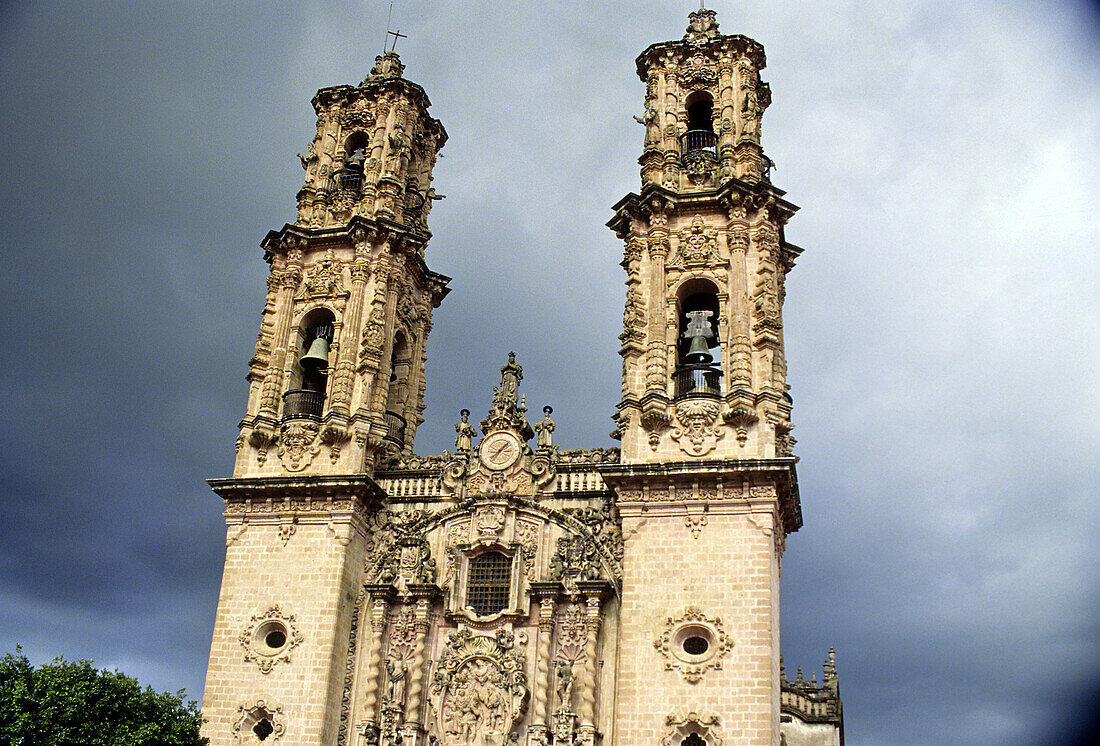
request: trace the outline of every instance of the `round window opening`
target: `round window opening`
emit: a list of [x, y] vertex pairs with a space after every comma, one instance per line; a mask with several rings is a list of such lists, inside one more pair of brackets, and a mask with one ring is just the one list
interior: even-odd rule
[[682, 644], [684, 651], [688, 654], [694, 656], [699, 656], [706, 653], [710, 646], [708, 640], [701, 636], [697, 635], [693, 635], [685, 639]]
[[261, 625], [256, 631], [255, 638], [256, 642], [255, 646], [260, 652], [272, 654], [282, 650], [288, 642], [286, 628], [280, 621], [272, 620]]
[[687, 663], [698, 664], [711, 659], [718, 652], [716, 632], [708, 625], [696, 623], [690, 623], [681, 626], [673, 632], [669, 651], [677, 658]]

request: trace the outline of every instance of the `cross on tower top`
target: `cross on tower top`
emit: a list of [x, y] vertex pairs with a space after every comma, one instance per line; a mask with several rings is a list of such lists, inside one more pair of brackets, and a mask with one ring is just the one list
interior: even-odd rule
[[402, 34], [399, 29], [398, 31], [387, 31], [387, 36], [393, 36], [393, 42], [391, 46], [389, 51], [395, 51], [396, 45], [399, 38], [408, 38], [406, 34]]

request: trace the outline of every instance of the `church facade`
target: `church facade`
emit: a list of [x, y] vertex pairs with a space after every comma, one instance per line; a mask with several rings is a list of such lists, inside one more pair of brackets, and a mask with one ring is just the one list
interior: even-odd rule
[[609, 226], [623, 242], [626, 279], [621, 398], [613, 418], [621, 448], [559, 449], [549, 408], [529, 417], [521, 389], [523, 368], [509, 355], [484, 418], [462, 410], [453, 453], [418, 457], [413, 447], [423, 408], [426, 341], [449, 280], [426, 266], [432, 171], [447, 137], [422, 88], [406, 79], [396, 52], [381, 55], [363, 83], [321, 89], [313, 100], [318, 128], [302, 162], [306, 174], [294, 222], [268, 234], [262, 245], [270, 272], [232, 477], [210, 481], [225, 505], [226, 558], [203, 701], [204, 733], [214, 745], [249, 743], [405, 746], [843, 744], [842, 712], [833, 653], [817, 680], [786, 679], [779, 649], [779, 574], [787, 537], [802, 525], [783, 346], [784, 280], [801, 250], [786, 241], [784, 227], [796, 209], [772, 183], [760, 139], [760, 119], [770, 100], [763, 47], [747, 37], [720, 34], [713, 10], [699, 10], [681, 40], [652, 45], [636, 61], [646, 91], [640, 191], [617, 202]]

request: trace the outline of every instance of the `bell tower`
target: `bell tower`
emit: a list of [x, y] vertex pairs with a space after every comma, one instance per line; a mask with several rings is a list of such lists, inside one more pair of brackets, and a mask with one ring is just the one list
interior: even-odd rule
[[[656, 713], [677, 707], [713, 720], [683, 726], [704, 743], [716, 742], [705, 731], [746, 744], [780, 743], [779, 566], [786, 535], [801, 526], [783, 345], [782, 310], [785, 278], [801, 250], [785, 241], [784, 226], [796, 209], [770, 181], [770, 163], [761, 146], [761, 118], [772, 97], [760, 74], [766, 63], [762, 45], [742, 35], [720, 35], [714, 11], [702, 9], [690, 14], [690, 24], [681, 40], [652, 45], [637, 58], [637, 73], [646, 86], [640, 192], [619, 201], [609, 226], [625, 243], [626, 297], [622, 340], [623, 377], [613, 436], [622, 440], [621, 464], [603, 469], [604, 479], [615, 489], [626, 543], [623, 573], [620, 675], [617, 707], [618, 743], [654, 742]], [[652, 670], [654, 644], [664, 658], [666, 670]], [[665, 630], [657, 641], [649, 631]]]
[[295, 222], [269, 233], [261, 244], [270, 270], [255, 352], [249, 362], [247, 410], [240, 424], [233, 477], [209, 482], [225, 503], [227, 551], [203, 703], [204, 731], [214, 745], [268, 740], [331, 745], [340, 730], [345, 673], [341, 658], [355, 632], [365, 556], [375, 540], [366, 524], [380, 510], [385, 494], [372, 477], [377, 469], [412, 451], [416, 429], [422, 420], [426, 343], [435, 309], [447, 293], [448, 278], [427, 269], [428, 215], [436, 195], [431, 186], [433, 165], [448, 136], [440, 122], [429, 115], [430, 100], [420, 86], [404, 78], [399, 56], [393, 50], [378, 57], [368, 77], [356, 86], [343, 85], [321, 89], [312, 100], [317, 116], [316, 134], [300, 161], [305, 172]]
[[423, 258], [430, 235], [426, 218], [437, 195], [431, 187], [433, 165], [447, 135], [440, 122], [428, 115], [429, 100], [421, 87], [401, 77], [404, 67], [395, 51], [379, 57], [367, 78], [357, 86], [344, 85], [321, 89], [312, 101], [317, 115], [317, 132], [301, 161], [305, 173], [296, 222], [268, 234], [262, 245], [271, 270], [256, 350], [250, 362], [248, 405], [237, 444], [236, 476], [370, 471], [384, 453], [410, 452], [423, 408], [425, 353], [432, 312], [448, 291], [446, 277], [430, 271]]

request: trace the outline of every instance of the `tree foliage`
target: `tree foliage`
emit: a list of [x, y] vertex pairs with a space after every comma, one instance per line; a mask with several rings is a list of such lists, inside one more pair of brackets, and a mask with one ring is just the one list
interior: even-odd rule
[[21, 746], [199, 746], [209, 742], [198, 734], [202, 719], [195, 701], [185, 702], [183, 689], [175, 694], [155, 692], [151, 687], [142, 688], [135, 679], [116, 671], [96, 670], [90, 661], [67, 662], [60, 658], [35, 669], [17, 646], [15, 653], [6, 653], [0, 661], [0, 743]]

